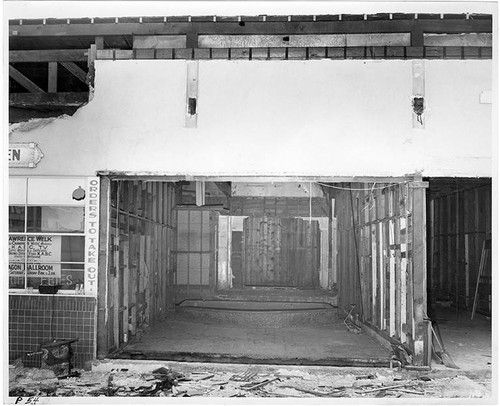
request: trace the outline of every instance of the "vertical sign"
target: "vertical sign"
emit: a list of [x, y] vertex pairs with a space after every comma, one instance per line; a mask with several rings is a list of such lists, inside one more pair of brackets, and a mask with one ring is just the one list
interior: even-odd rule
[[98, 259], [98, 246], [99, 224], [99, 177], [89, 177], [87, 180], [87, 193], [85, 207], [85, 277], [84, 282], [85, 294], [97, 296]]

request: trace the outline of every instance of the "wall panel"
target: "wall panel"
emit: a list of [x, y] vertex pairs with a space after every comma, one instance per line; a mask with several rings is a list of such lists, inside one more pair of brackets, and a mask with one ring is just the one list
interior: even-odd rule
[[379, 183], [371, 184], [353, 183], [334, 188], [331, 193], [336, 199], [336, 216], [339, 222], [338, 233], [339, 304], [347, 313], [354, 304], [353, 314], [381, 334], [389, 338], [400, 342], [413, 352], [415, 364], [424, 364], [424, 347], [428, 339], [424, 320], [427, 300], [426, 293], [425, 198], [425, 182], [408, 182], [401, 183]]

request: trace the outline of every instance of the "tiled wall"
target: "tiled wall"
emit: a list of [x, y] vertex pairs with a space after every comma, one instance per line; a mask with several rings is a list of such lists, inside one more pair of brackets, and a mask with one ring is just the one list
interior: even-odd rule
[[76, 297], [44, 295], [10, 295], [9, 300], [9, 360], [21, 358], [26, 366], [40, 367], [41, 355], [26, 357], [26, 353], [40, 350], [39, 344], [54, 339], [70, 339], [77, 338], [80, 340], [72, 344], [74, 354], [72, 361], [75, 368], [82, 368], [85, 362], [94, 358], [95, 335], [95, 325], [94, 321], [96, 304], [96, 299], [87, 297]]

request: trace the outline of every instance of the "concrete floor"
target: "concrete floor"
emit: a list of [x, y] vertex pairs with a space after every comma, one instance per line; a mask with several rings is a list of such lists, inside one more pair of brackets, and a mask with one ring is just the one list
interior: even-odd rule
[[[453, 360], [461, 369], [469, 371], [475, 371], [491, 369], [492, 359], [492, 333], [491, 320], [483, 315], [476, 313], [473, 320], [471, 320], [471, 311], [461, 310], [457, 313], [454, 308], [436, 308], [434, 318], [438, 324], [446, 351], [449, 353]], [[439, 367], [433, 364], [433, 368]]]
[[256, 317], [279, 317], [278, 315], [270, 316], [252, 313], [253, 319], [245, 319], [245, 323], [234, 323], [234, 317], [228, 319], [228, 313], [220, 317], [213, 317], [214, 312], [223, 313], [213, 310], [211, 318], [197, 313], [194, 317], [189, 313], [175, 313], [162, 322], [155, 325], [137, 341], [129, 343], [121, 356], [127, 358], [188, 360], [192, 361], [221, 360], [232, 362], [348, 366], [388, 366], [389, 354], [379, 343], [364, 333], [356, 334], [350, 333], [337, 316], [336, 311], [327, 320], [324, 313], [319, 317], [308, 316], [302, 312], [299, 317], [306, 322], [299, 323], [295, 317], [288, 325], [256, 322]]

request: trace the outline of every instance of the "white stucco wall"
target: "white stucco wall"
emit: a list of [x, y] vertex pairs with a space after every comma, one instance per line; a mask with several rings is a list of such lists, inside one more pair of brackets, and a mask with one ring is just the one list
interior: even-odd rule
[[164, 174], [215, 175], [257, 175], [398, 176], [423, 170], [423, 176], [491, 176], [492, 145], [491, 104], [479, 104], [480, 92], [492, 89], [492, 62], [488, 60], [425, 60], [425, 130], [412, 127], [412, 61], [319, 60], [311, 61], [199, 61], [198, 128], [184, 128], [186, 104], [186, 61], [148, 60], [131, 61], [96, 61], [95, 98], [72, 117], [57, 120], [43, 127], [24, 132], [13, 131], [9, 142], [37, 142], [45, 155], [36, 169], [11, 169], [11, 174], [76, 175], [94, 175], [97, 170], [126, 171], [157, 171]]

